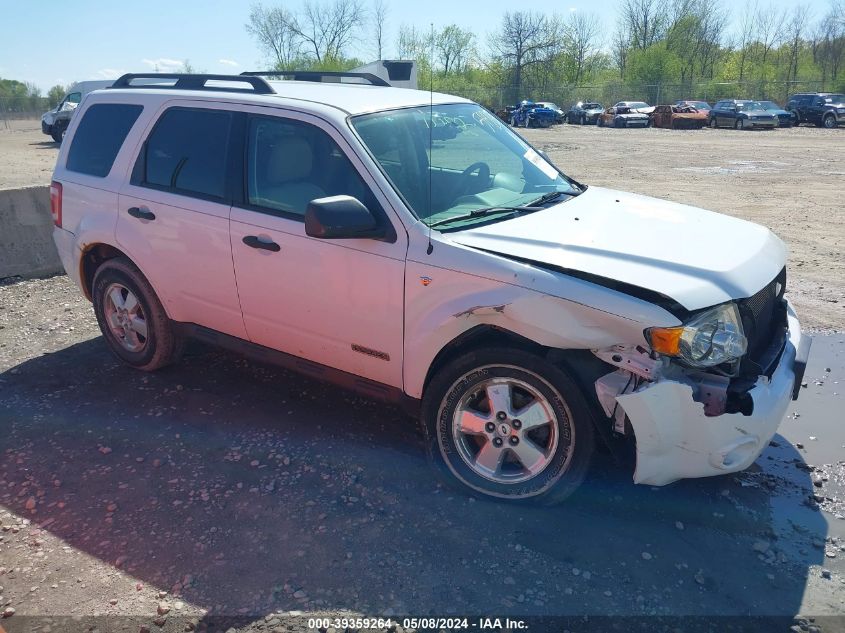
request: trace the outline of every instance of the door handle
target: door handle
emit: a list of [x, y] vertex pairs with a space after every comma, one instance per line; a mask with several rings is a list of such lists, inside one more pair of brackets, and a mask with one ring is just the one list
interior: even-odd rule
[[140, 219], [152, 221], [156, 218], [155, 214], [147, 209], [142, 209], [138, 207], [130, 207], [127, 212], [133, 217]]
[[252, 248], [267, 250], [273, 252], [278, 252], [282, 249], [278, 244], [272, 241], [265, 241], [254, 235], [249, 235], [242, 238], [243, 243]]

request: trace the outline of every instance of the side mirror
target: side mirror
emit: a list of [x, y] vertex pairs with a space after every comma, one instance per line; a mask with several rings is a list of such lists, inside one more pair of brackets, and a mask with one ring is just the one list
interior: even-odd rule
[[323, 239], [349, 239], [382, 238], [386, 233], [383, 227], [379, 226], [377, 220], [370, 210], [355, 198], [347, 195], [340, 195], [312, 200], [307, 207], [305, 215], [305, 228], [307, 236]]

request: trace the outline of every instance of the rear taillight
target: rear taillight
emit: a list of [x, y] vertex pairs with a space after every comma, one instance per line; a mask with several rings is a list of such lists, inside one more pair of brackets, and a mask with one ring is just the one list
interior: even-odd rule
[[53, 180], [50, 186], [50, 195], [51, 211], [54, 224], [58, 227], [62, 227], [62, 184]]

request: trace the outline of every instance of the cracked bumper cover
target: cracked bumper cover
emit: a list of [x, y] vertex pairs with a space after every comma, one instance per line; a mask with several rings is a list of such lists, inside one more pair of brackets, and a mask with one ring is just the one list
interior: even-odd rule
[[740, 471], [750, 466], [768, 444], [783, 418], [792, 397], [796, 381], [800, 382], [809, 349], [809, 337], [802, 337], [799, 322], [790, 304], [787, 315], [789, 335], [777, 367], [770, 378], [760, 377], [749, 393], [753, 401], [753, 413], [748, 416], [738, 413], [707, 417], [702, 404], [694, 401], [691, 386], [672, 380], [659, 380], [633, 393], [617, 396], [617, 401], [627, 414], [636, 437], [637, 461], [633, 482], [659, 486], [668, 484], [679, 479], [712, 476]]

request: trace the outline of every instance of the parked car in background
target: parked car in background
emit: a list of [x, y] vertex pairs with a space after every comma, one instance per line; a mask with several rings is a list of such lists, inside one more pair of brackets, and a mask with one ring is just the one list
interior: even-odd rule
[[651, 106], [645, 102], [639, 101], [620, 101], [613, 106], [616, 107], [625, 107], [630, 109], [631, 111], [644, 114], [651, 114], [654, 110], [654, 106]]
[[514, 127], [550, 127], [555, 121], [556, 115], [554, 111], [529, 100], [523, 100], [516, 109], [511, 112], [510, 124]]
[[706, 113], [710, 111], [712, 107], [708, 102], [699, 100], [679, 100], [675, 102], [675, 105], [680, 106], [689, 106], [693, 107], [700, 112], [704, 112]]
[[63, 138], [75, 109], [86, 95], [92, 91], [109, 87], [113, 84], [114, 80], [101, 80], [97, 81], [85, 81], [74, 84], [56, 107], [43, 114], [41, 120], [42, 133], [52, 137], [54, 141], [60, 143]]
[[780, 127], [791, 127], [796, 124], [795, 114], [781, 107], [773, 101], [764, 100], [759, 102], [763, 109], [778, 117], [778, 122]]
[[836, 93], [798, 93], [790, 97], [785, 108], [794, 114], [796, 125], [803, 123], [811, 123], [828, 128], [834, 128], [839, 124], [845, 123], [845, 95]]
[[542, 102], [536, 102], [536, 105], [540, 107], [546, 108], [554, 112], [555, 116], [554, 123], [563, 123], [566, 115], [562, 109], [553, 102], [540, 101]]
[[630, 108], [622, 106], [615, 106], [605, 110], [603, 114], [598, 117], [597, 124], [600, 127], [615, 127], [619, 128], [632, 127], [647, 127], [650, 115], [635, 111]]
[[494, 112], [498, 118], [507, 123], [510, 123], [511, 118], [512, 114], [519, 106], [506, 106]]
[[702, 129], [708, 122], [708, 112], [700, 111], [691, 106], [683, 105], [661, 105], [656, 106], [651, 116], [651, 125], [658, 128], [677, 129]]
[[764, 109], [759, 102], [751, 100], [726, 99], [716, 103], [709, 114], [709, 124], [711, 128], [724, 127], [732, 127], [736, 129], [749, 129], [758, 128], [773, 129], [779, 125], [778, 117]]
[[600, 116], [605, 110], [604, 106], [600, 103], [596, 102], [578, 102], [572, 106], [566, 114], [566, 119], [569, 124], [595, 124]]

